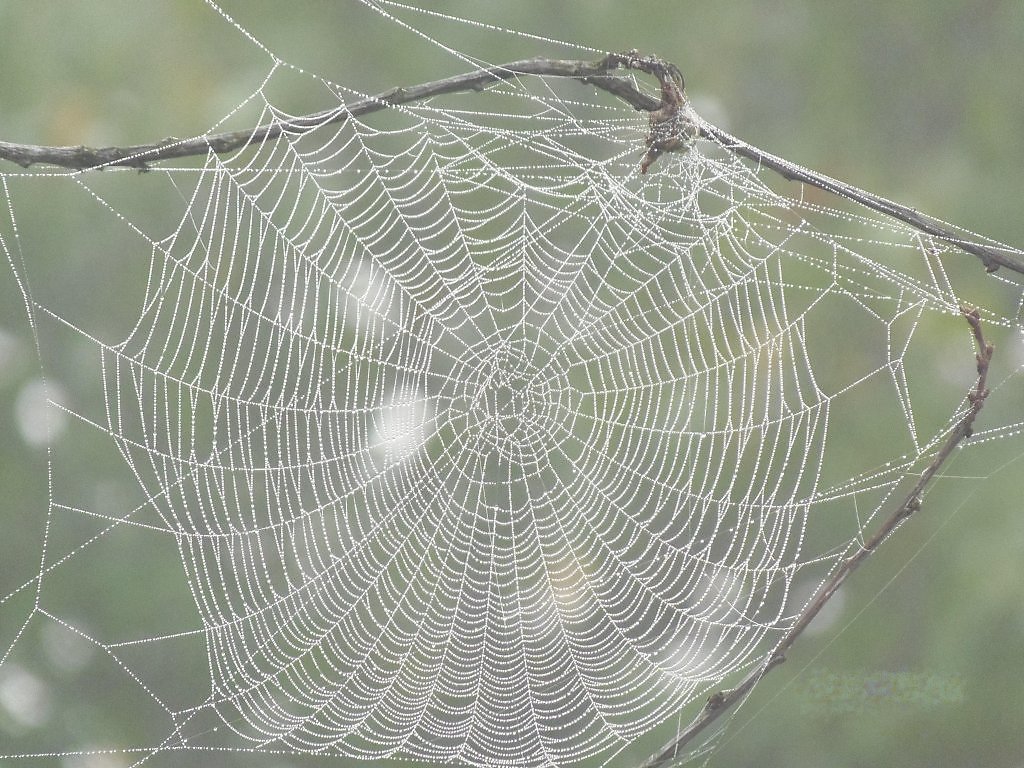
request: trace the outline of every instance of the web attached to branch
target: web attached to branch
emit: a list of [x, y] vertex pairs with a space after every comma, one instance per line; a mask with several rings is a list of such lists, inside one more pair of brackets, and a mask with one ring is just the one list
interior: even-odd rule
[[[55, 483], [38, 572], [4, 598], [5, 666], [13, 668], [40, 624], [103, 653], [130, 700], [145, 699], [141, 743], [65, 744], [51, 754], [110, 747], [140, 764], [160, 754], [209, 750], [450, 760], [477, 765], [563, 765], [615, 754], [771, 651], [817, 585], [857, 546], [871, 522], [924, 467], [965, 408], [974, 352], [948, 265], [970, 259], [944, 242], [824, 197], [802, 198], [713, 143], [704, 140], [639, 174], [644, 116], [575, 82], [523, 77], [469, 95], [451, 95], [303, 130], [194, 167], [154, 166], [146, 183], [163, 187], [177, 223], [169, 232], [133, 209], [138, 174], [4, 173], [4, 247], [46, 362], [52, 334], [70, 337], [93, 376], [90, 392], [62, 403], [86, 444], [116, 449], [140, 497], [122, 507], [65, 498]], [[35, 289], [32, 233], [18, 228], [23, 195], [58, 184], [72, 191], [135, 249], [118, 259], [150, 258], [144, 290], [126, 299], [134, 314], [119, 336], [73, 316]], [[113, 563], [110, 584], [151, 586], [139, 551], [164, 581], [151, 606], [121, 626], [105, 626], [63, 591]], [[277, 83], [299, 75], [277, 61], [263, 86], [238, 110], [262, 123], [290, 120], [271, 103]], [[982, 319], [994, 332], [1019, 333], [1018, 306], [989, 303]], [[355, 93], [330, 85], [339, 104]]]

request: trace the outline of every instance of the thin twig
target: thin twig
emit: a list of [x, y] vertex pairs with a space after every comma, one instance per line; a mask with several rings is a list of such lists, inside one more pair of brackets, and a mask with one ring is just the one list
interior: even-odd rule
[[26, 168], [41, 163], [79, 170], [121, 166], [145, 170], [154, 162], [185, 157], [227, 153], [278, 139], [285, 135], [298, 136], [326, 125], [446, 94], [465, 91], [480, 91], [497, 82], [525, 75], [573, 78], [605, 90], [639, 110], [654, 111], [661, 105], [658, 100], [638, 90], [630, 80], [609, 75], [617, 68], [627, 67], [649, 72], [654, 70], [656, 59], [631, 53], [611, 54], [596, 61], [560, 60], [539, 57], [509, 63], [417, 85], [397, 88], [344, 105], [303, 116], [274, 122], [244, 130], [205, 135], [183, 140], [167, 139], [158, 142], [120, 147], [92, 148], [84, 146], [42, 146], [0, 142], [0, 157]]
[[844, 182], [825, 176], [745, 143], [713, 125], [702, 121], [700, 125], [702, 135], [737, 155], [752, 160], [760, 166], [771, 169], [788, 180], [802, 182], [847, 199], [901, 221], [979, 258], [990, 273], [1002, 266], [1024, 275], [1024, 260], [1008, 248], [1002, 250], [968, 240], [952, 231], [941, 222], [914, 209], [889, 200]]
[[[512, 62], [422, 84], [395, 89], [342, 106], [304, 116], [237, 131], [206, 135], [184, 140], [170, 139], [127, 147], [45, 146], [0, 142], [0, 157], [26, 168], [38, 162], [78, 170], [121, 166], [144, 170], [156, 161], [193, 156], [228, 153], [253, 145], [310, 132], [320, 126], [449, 93], [483, 89], [496, 82], [526, 75], [571, 78], [604, 90], [637, 109], [651, 113], [651, 128], [640, 170], [644, 173], [662, 153], [687, 148], [697, 135], [788, 179], [801, 182], [853, 201], [898, 220], [979, 258], [989, 272], [1002, 266], [1024, 275], [1024, 259], [1012, 249], [995, 247], [967, 240], [939, 221], [920, 212], [810, 170], [763, 151], [694, 116], [685, 97], [682, 78], [677, 67], [654, 56], [642, 57], [634, 51], [611, 54], [594, 61], [535, 58]], [[631, 80], [611, 74], [620, 69], [639, 70], [657, 78], [661, 86], [661, 100], [639, 90]]]
[[785, 660], [785, 654], [855, 569], [859, 567], [898, 526], [921, 507], [924, 492], [957, 446], [972, 434], [974, 423], [988, 395], [987, 376], [994, 349], [984, 338], [978, 309], [962, 307], [961, 312], [971, 329], [977, 348], [976, 359], [977, 381], [967, 396], [968, 407], [910, 491], [867, 541], [834, 572], [830, 579], [822, 585], [792, 626], [765, 661], [745, 676], [735, 688], [714, 693], [694, 720], [663, 747], [642, 764], [641, 768], [661, 768], [674, 760], [692, 740], [744, 697], [767, 673]]

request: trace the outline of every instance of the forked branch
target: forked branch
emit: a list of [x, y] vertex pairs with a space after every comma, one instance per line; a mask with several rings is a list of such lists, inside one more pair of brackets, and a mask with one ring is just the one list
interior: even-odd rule
[[[325, 125], [449, 93], [483, 89], [499, 81], [530, 75], [570, 78], [598, 88], [650, 115], [650, 130], [639, 170], [644, 174], [663, 153], [688, 149], [699, 137], [793, 180], [808, 184], [890, 216], [978, 257], [990, 272], [1002, 265], [1024, 275], [1024, 261], [1014, 252], [965, 240], [940, 222], [914, 210], [793, 164], [741, 141], [699, 118], [691, 109], [685, 95], [683, 79], [678, 69], [666, 61], [632, 51], [608, 55], [595, 61], [560, 60], [539, 58], [517, 61], [427, 83], [395, 89], [325, 111], [242, 130], [124, 147], [51, 147], [0, 142], [0, 157], [26, 168], [41, 163], [77, 170], [125, 167], [147, 170], [152, 163], [181, 157], [228, 153], [288, 136], [301, 135]], [[984, 337], [977, 309], [962, 308], [978, 349], [976, 357], [977, 381], [967, 397], [967, 409], [907, 495], [866, 542], [835, 571], [810, 602], [768, 658], [731, 689], [714, 693], [694, 721], [647, 761], [642, 768], [660, 768], [673, 760], [705, 729], [743, 698], [767, 672], [786, 659], [785, 654], [846, 580], [899, 525], [921, 507], [923, 494], [956, 447], [969, 436], [988, 394], [986, 381], [993, 350]], [[641, 91], [632, 79], [614, 75], [617, 70], [638, 70], [659, 80], [660, 99]]]
[[[517, 61], [417, 85], [398, 88], [328, 110], [244, 130], [206, 135], [184, 140], [172, 139], [127, 147], [43, 146], [0, 142], [0, 157], [26, 168], [34, 164], [43, 163], [76, 170], [128, 167], [144, 170], [157, 161], [214, 153], [223, 154], [287, 136], [297, 136], [328, 124], [449, 93], [483, 89], [496, 82], [523, 76], [545, 76], [571, 78], [604, 90], [639, 110], [650, 112], [650, 131], [640, 171], [645, 173], [661, 154], [688, 148], [698, 136], [792, 180], [799, 181], [853, 201], [898, 220], [979, 258], [989, 272], [1002, 266], [1024, 275], [1024, 259], [1016, 252], [966, 240], [939, 221], [917, 211], [800, 166], [749, 145], [695, 116], [685, 96], [683, 79], [677, 67], [654, 56], [641, 56], [635, 51], [623, 53], [613, 53], [595, 61], [536, 58]], [[612, 74], [621, 69], [640, 71], [657, 78], [661, 87], [660, 100], [640, 90], [631, 79]]]
[[962, 307], [961, 312], [971, 329], [977, 349], [976, 358], [977, 380], [967, 395], [967, 408], [912, 488], [875, 531], [852, 556], [843, 561], [830, 578], [823, 584], [767, 659], [744, 677], [736, 687], [714, 693], [707, 701], [703, 709], [691, 723], [644, 763], [640, 768], [662, 768], [674, 761], [697, 736], [744, 697], [767, 673], [785, 660], [785, 655], [817, 615], [849, 577], [901, 523], [921, 508], [924, 492], [955, 449], [972, 434], [974, 423], [988, 395], [987, 376], [994, 349], [984, 338], [978, 309]]

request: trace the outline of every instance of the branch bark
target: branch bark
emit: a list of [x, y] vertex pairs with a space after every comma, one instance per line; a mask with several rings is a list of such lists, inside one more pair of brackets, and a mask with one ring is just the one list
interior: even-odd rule
[[[1024, 257], [1014, 249], [995, 247], [965, 239], [943, 223], [920, 212], [810, 170], [749, 145], [697, 117], [689, 108], [678, 67], [653, 56], [640, 56], [636, 51], [609, 54], [595, 61], [531, 58], [408, 87], [401, 87], [345, 105], [285, 121], [275, 122], [245, 130], [206, 135], [184, 140], [171, 139], [125, 147], [45, 146], [0, 142], [0, 158], [27, 168], [34, 164], [43, 163], [76, 170], [128, 167], [144, 170], [157, 161], [214, 153], [223, 154], [290, 135], [299, 135], [328, 124], [449, 93], [483, 89], [496, 82], [522, 76], [546, 76], [570, 78], [606, 91], [638, 110], [650, 113], [651, 129], [640, 171], [645, 172], [662, 153], [685, 149], [698, 137], [714, 142], [725, 149], [773, 171], [787, 179], [807, 184], [850, 200], [902, 222], [979, 258], [990, 273], [1002, 266], [1024, 275]], [[612, 74], [621, 69], [641, 71], [658, 79], [662, 89], [660, 100], [642, 91], [629, 79]]]
[[93, 148], [82, 146], [43, 146], [0, 142], [0, 158], [27, 168], [34, 164], [43, 163], [76, 170], [127, 167], [145, 170], [154, 162], [185, 157], [227, 153], [281, 138], [285, 135], [300, 135], [328, 124], [337, 123], [400, 105], [418, 102], [440, 95], [471, 90], [480, 91], [497, 82], [525, 75], [572, 78], [605, 90], [639, 110], [655, 111], [662, 102], [638, 90], [630, 80], [609, 74], [621, 67], [656, 72], [660, 63], [655, 57], [641, 57], [634, 52], [610, 55], [596, 61], [559, 60], [540, 57], [512, 62], [422, 84], [397, 88], [344, 105], [288, 120], [275, 122], [244, 130], [205, 135], [183, 140], [167, 139], [158, 142], [119, 147]]

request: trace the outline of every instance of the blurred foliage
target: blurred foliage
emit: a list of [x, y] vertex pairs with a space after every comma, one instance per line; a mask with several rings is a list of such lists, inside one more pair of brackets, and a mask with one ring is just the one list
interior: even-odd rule
[[[525, 32], [611, 50], [653, 51], [679, 64], [698, 110], [733, 133], [772, 152], [1003, 241], [1024, 246], [1024, 97], [1024, 4], [1014, 0], [816, 3], [809, 0], [664, 2], [480, 3], [438, 2], [433, 8]], [[997, 447], [971, 466], [972, 457], [955, 465], [952, 474], [987, 475], [1005, 464], [987, 483], [939, 483], [921, 512], [852, 581], [842, 614], [830, 629], [799, 642], [789, 662], [770, 676], [733, 718], [711, 757], [711, 765], [1017, 765], [1024, 751], [1019, 711], [1024, 689], [1019, 653], [1024, 645], [1024, 529], [1019, 510], [1022, 457]], [[204, 132], [261, 83], [271, 61], [199, 0], [156, 4], [116, 0], [92, 3], [0, 1], [0, 138], [29, 143], [122, 144]], [[466, 68], [355, 2], [302, 3], [232, 0], [223, 7], [282, 60], [367, 92], [429, 80]], [[93, 232], [93, 211], [66, 208], [56, 187], [20, 204], [19, 225], [33, 234], [32, 290], [70, 316], [94, 316], [89, 325], [117, 333], [135, 309], [117, 304], [144, 277], [145, 265], [125, 263], [114, 232]], [[36, 575], [48, 497], [47, 452], [24, 442], [16, 422], [16, 400], [40, 372], [22, 300], [8, 273], [0, 286], [0, 595]], [[28, 627], [41, 664], [32, 671], [46, 686], [59, 677], [77, 693], [49, 701], [41, 736], [0, 712], [0, 744], [60, 744], [151, 743], [164, 734], [145, 730], [152, 702], [121, 699], [110, 683], [123, 673], [91, 655], [71, 633]], [[94, 613], [113, 602], [69, 591], [51, 599], [92, 622], [139, 623], [152, 635], [162, 613], [177, 613], [177, 627], [190, 609], [160, 587], [177, 577], [125, 559], [145, 532], [133, 530], [96, 556], [97, 582], [122, 591], [107, 618]], [[137, 503], [138, 490], [103, 482], [121, 457], [93, 445], [72, 426], [53, 457], [63, 468], [55, 496], [125, 506]], [[504, 36], [505, 51], [469, 27], [458, 49], [494, 61], [549, 54], [559, 46], [526, 37]], [[74, 375], [84, 351], [71, 340], [46, 339], [44, 365], [55, 382]], [[281, 108], [300, 113], [324, 108], [319, 92], [278, 93]], [[228, 754], [222, 765], [306, 765], [323, 761]], [[807, 706], [824, 681], [854, 706]], [[651, 751], [674, 725], [623, 754], [622, 765]], [[68, 552], [103, 527], [83, 528], [52, 547]], [[201, 765], [209, 760], [168, 753], [150, 765]], [[5, 611], [0, 634], [3, 649], [20, 630]], [[883, 683], [902, 686], [900, 696], [869, 695]], [[142, 199], [160, 182], [142, 175], [137, 193]], [[13, 601], [27, 613], [34, 597], [29, 589]], [[98, 381], [75, 393], [99, 398]], [[158, 216], [161, 190], [153, 189], [151, 215]]]

